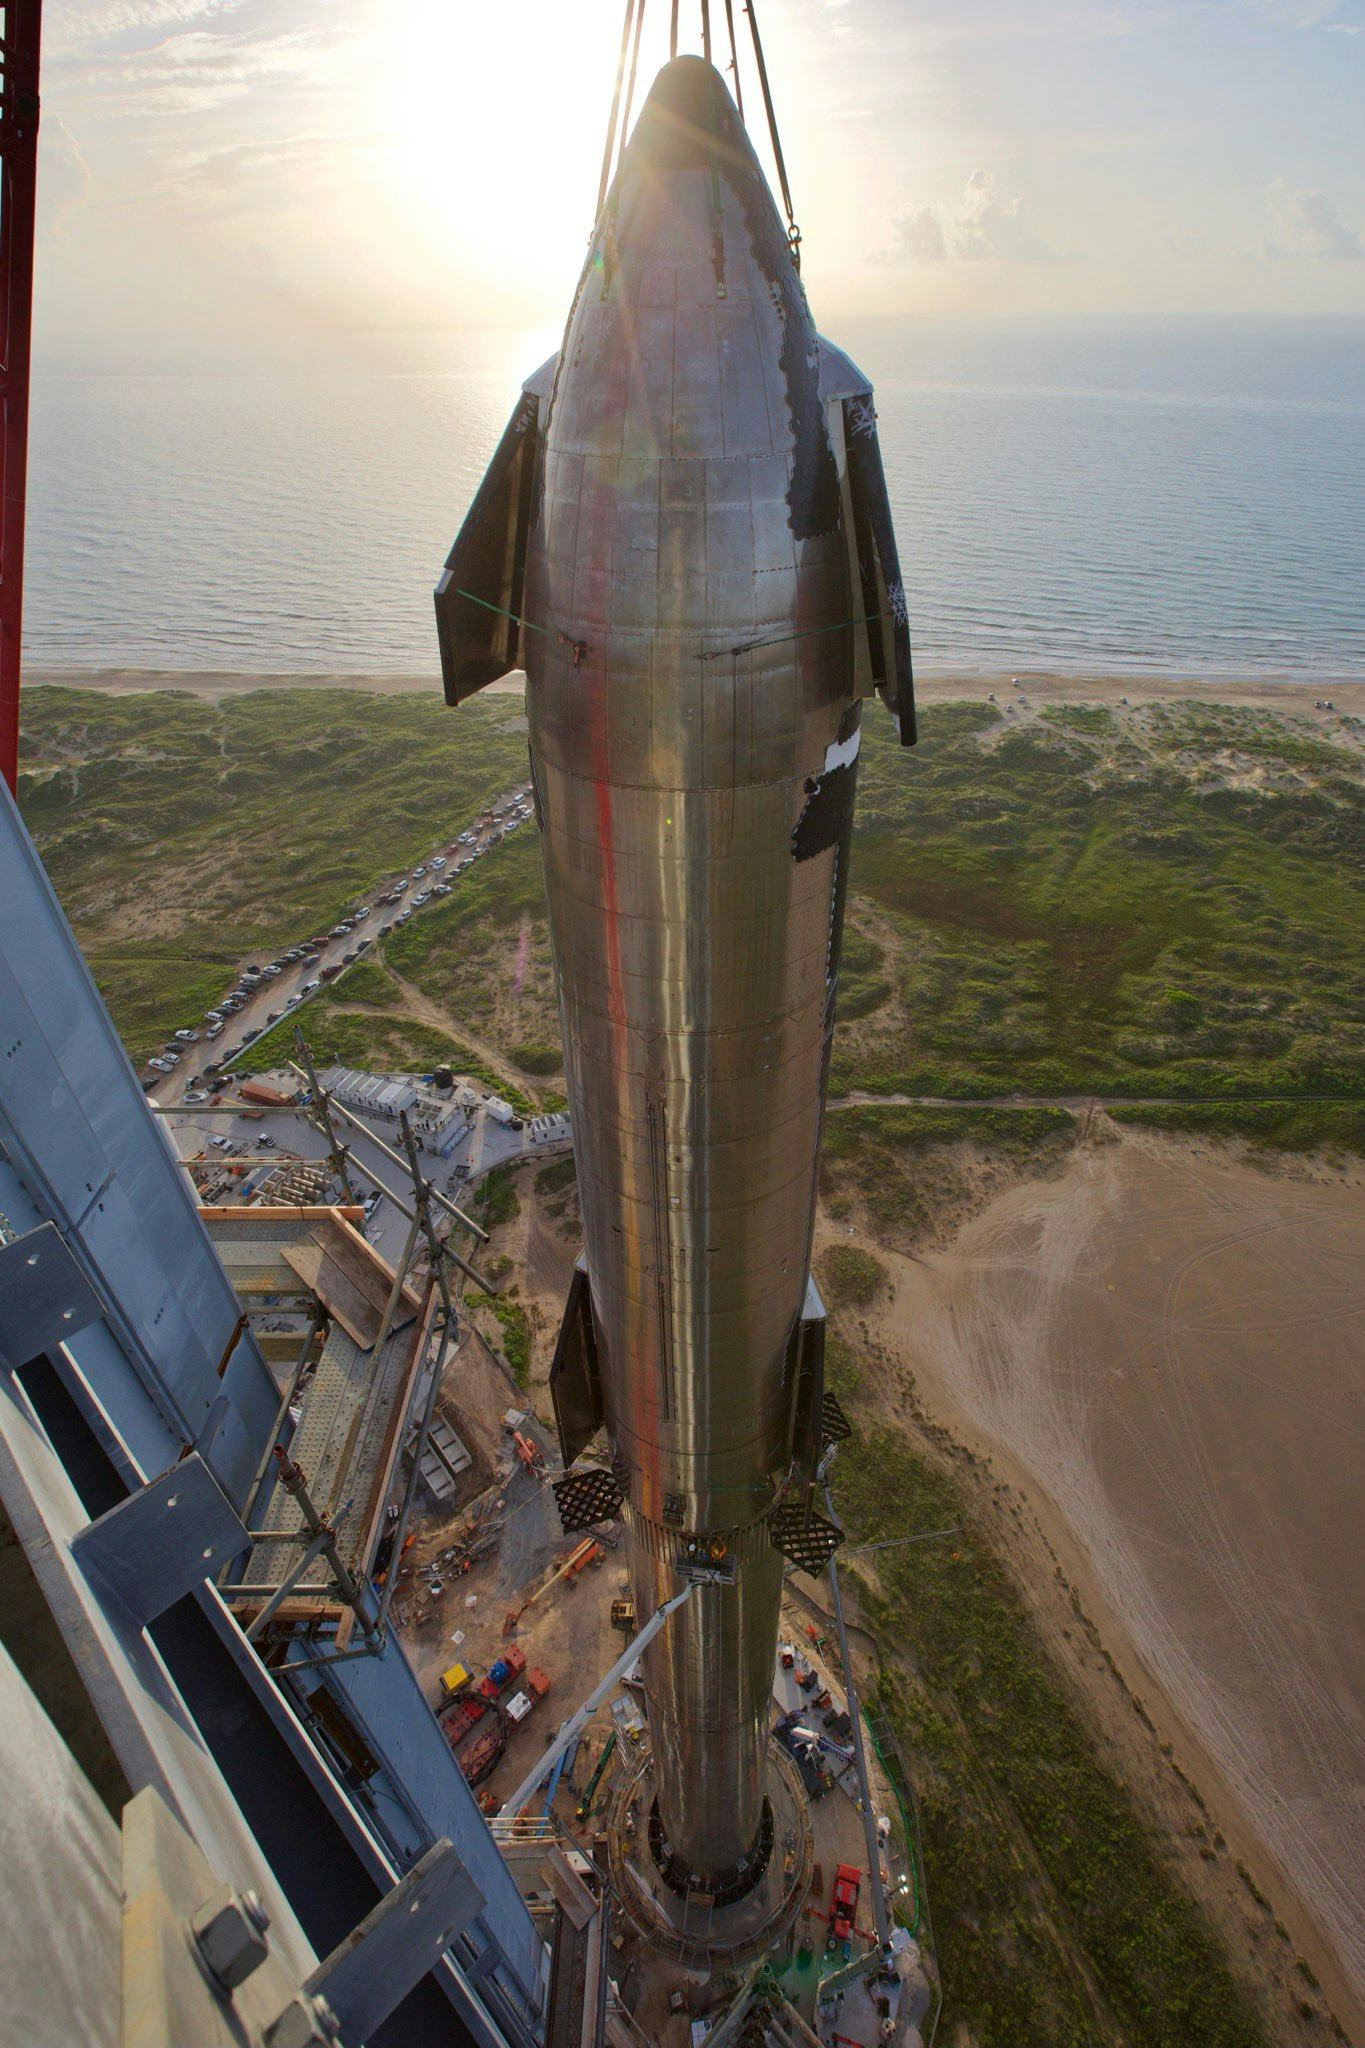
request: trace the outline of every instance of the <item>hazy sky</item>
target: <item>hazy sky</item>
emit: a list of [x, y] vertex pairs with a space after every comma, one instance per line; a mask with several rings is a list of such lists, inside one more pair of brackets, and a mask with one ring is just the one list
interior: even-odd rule
[[[526, 351], [555, 345], [590, 227], [620, 24], [615, 0], [48, 0], [45, 34], [38, 300], [40, 343], [48, 363], [158, 367], [309, 359], [439, 367], [453, 329], [527, 329]], [[1365, 312], [1365, 0], [761, 0], [761, 19], [805, 250], [805, 275], [822, 326], [879, 312], [933, 318], [1095, 315], [1347, 314]], [[641, 91], [662, 56], [667, 0], [649, 0]], [[697, 0], [683, 0], [685, 47], [697, 47]], [[751, 128], [760, 103], [751, 67], [743, 73]]]

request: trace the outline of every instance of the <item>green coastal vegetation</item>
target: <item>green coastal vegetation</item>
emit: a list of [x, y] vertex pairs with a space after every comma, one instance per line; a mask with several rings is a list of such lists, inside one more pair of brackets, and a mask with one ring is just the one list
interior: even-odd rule
[[[1294, 1142], [1360, 1144], [1365, 1055], [1360, 998], [1365, 962], [1365, 797], [1360, 755], [1270, 713], [1191, 703], [1119, 714], [1097, 707], [1060, 707], [1021, 724], [988, 704], [929, 706], [919, 747], [907, 758], [873, 719], [865, 727], [850, 904], [851, 935], [831, 1091], [957, 1098], [1090, 1096], [1220, 1103], [1219, 1130], [1254, 1137], [1292, 1129]], [[1143, 1120], [1190, 1126], [1187, 1108], [1167, 1120], [1154, 1105]], [[1295, 1104], [1293, 1119], [1265, 1114], [1268, 1101]]]
[[450, 713], [438, 694], [373, 696], [349, 690], [271, 688], [212, 701], [180, 691], [127, 695], [49, 687], [28, 690], [23, 699], [20, 802], [23, 814], [130, 1052], [139, 1060], [179, 1025], [196, 1022], [255, 954], [278, 952], [326, 928], [367, 889], [422, 857], [525, 775], [525, 741], [515, 700], [486, 698]]
[[835, 1460], [835, 1504], [855, 1544], [926, 1530], [948, 1530], [945, 1539], [874, 1552], [875, 1571], [851, 1549], [844, 1567], [880, 1645], [879, 1695], [903, 1750], [917, 1801], [934, 1950], [944, 1990], [939, 2039], [996, 2044], [1046, 2043], [1058, 2048], [1260, 2048], [1269, 2038], [1199, 1906], [1184, 1886], [1166, 1847], [1110, 1765], [980, 1521], [969, 1488], [919, 1434], [879, 1426], [860, 1390], [887, 1381], [888, 1361], [866, 1350], [842, 1315], [827, 1346], [829, 1378], [855, 1422], [855, 1443]]
[[[882, 1179], [900, 1202], [924, 1201], [924, 1165], [964, 1138], [1004, 1156], [1064, 1143], [1067, 1098], [1102, 1098], [1121, 1120], [1293, 1148], [1365, 1149], [1365, 792], [1359, 752], [1288, 714], [1192, 703], [1131, 708], [1053, 707], [1027, 719], [966, 702], [927, 706], [917, 749], [899, 750], [880, 718], [866, 720], [831, 1095], [931, 1099], [832, 1113], [826, 1135], [827, 1196]], [[245, 960], [322, 930], [363, 892], [429, 851], [525, 774], [524, 729], [514, 697], [475, 699], [453, 714], [432, 697], [276, 688], [211, 702], [175, 691], [140, 697], [47, 688], [25, 698], [22, 807], [117, 1022], [136, 1058], [216, 1001]], [[329, 1057], [376, 1067], [450, 1061], [522, 1106], [556, 1106], [562, 1065], [536, 835], [524, 830], [482, 858], [454, 888], [301, 1012], [308, 1034]], [[278, 1026], [249, 1049], [244, 1065], [261, 1069], [291, 1050], [293, 1027]], [[412, 1016], [405, 988], [424, 999], [423, 1017]]]
[[531, 1330], [526, 1310], [520, 1302], [503, 1295], [486, 1296], [467, 1293], [464, 1297], [465, 1308], [474, 1318], [481, 1331], [500, 1351], [518, 1387], [529, 1389], [531, 1358]]

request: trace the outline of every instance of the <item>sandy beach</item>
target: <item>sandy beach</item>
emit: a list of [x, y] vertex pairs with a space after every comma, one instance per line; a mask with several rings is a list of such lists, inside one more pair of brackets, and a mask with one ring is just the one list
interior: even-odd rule
[[[1307, 681], [1286, 676], [1182, 675], [1087, 676], [1063, 672], [991, 671], [956, 668], [949, 671], [922, 670], [916, 674], [916, 696], [921, 703], [978, 699], [994, 690], [1008, 693], [1015, 674], [1029, 695], [1038, 702], [1144, 704], [1195, 700], [1313, 715], [1314, 698], [1330, 698], [1337, 714], [1365, 717], [1365, 679]], [[161, 690], [178, 690], [212, 700], [268, 689], [347, 689], [382, 695], [428, 694], [439, 699], [441, 686], [437, 674], [376, 676], [340, 672], [311, 674], [251, 674], [193, 670], [55, 669], [29, 668], [24, 687], [61, 686], [129, 695]], [[490, 687], [499, 692], [522, 694], [525, 679], [519, 672]]]

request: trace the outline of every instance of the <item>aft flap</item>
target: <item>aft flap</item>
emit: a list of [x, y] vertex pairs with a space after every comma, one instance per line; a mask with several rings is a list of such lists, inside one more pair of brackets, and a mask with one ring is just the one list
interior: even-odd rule
[[907, 606], [877, 433], [875, 408], [870, 393], [841, 399], [847, 458], [847, 474], [854, 525], [853, 535], [868, 635], [868, 647], [875, 686], [897, 723], [902, 745], [913, 745], [917, 738]]
[[524, 389], [449, 555], [434, 597], [446, 703], [455, 705], [522, 664], [524, 574], [543, 405], [537, 390]]

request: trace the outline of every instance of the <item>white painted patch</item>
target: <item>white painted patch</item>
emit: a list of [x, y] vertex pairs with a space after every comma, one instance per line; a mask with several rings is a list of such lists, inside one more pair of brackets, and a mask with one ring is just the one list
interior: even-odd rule
[[827, 749], [822, 773], [852, 764], [859, 756], [861, 733], [859, 729], [854, 732], [848, 740], [831, 744]]

